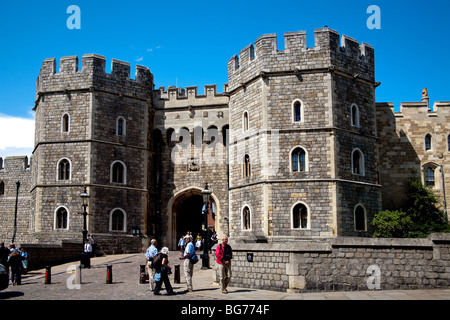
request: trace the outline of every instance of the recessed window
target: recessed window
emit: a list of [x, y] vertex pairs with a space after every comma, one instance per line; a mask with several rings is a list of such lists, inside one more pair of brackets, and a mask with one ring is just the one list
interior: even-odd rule
[[292, 171], [295, 172], [306, 172], [307, 170], [307, 159], [306, 152], [303, 148], [297, 147], [292, 151], [291, 155], [292, 167]]
[[119, 136], [125, 136], [126, 134], [126, 121], [123, 117], [119, 117], [117, 118], [116, 129], [116, 134]]
[[242, 211], [242, 229], [245, 230], [250, 230], [251, 228], [251, 214], [250, 210], [248, 206], [245, 206]]
[[243, 114], [243, 130], [246, 131], [249, 129], [249, 115], [247, 111], [246, 110]]
[[71, 165], [69, 160], [65, 158], [62, 158], [58, 163], [58, 180], [62, 181], [65, 180], [70, 180], [71, 170]]
[[354, 149], [352, 153], [352, 173], [356, 175], [365, 175], [364, 160], [364, 156], [360, 149]]
[[244, 157], [243, 172], [243, 177], [245, 178], [250, 176], [251, 174], [250, 159], [249, 155], [246, 154]]
[[352, 104], [351, 109], [351, 125], [355, 127], [360, 127], [360, 115], [359, 108], [356, 104]]
[[111, 182], [116, 183], [126, 184], [126, 168], [125, 164], [121, 161], [116, 161], [112, 163], [111, 168]]
[[62, 207], [61, 207], [57, 209], [55, 213], [55, 229], [67, 229], [68, 227], [68, 212], [66, 208]]
[[427, 134], [425, 137], [425, 150], [427, 151], [432, 149], [432, 138], [431, 134]]
[[110, 231], [126, 231], [126, 215], [124, 210], [117, 208], [111, 211], [110, 218]]
[[354, 219], [355, 231], [365, 231], [367, 230], [366, 215], [366, 211], [363, 205], [357, 205], [354, 211]]
[[435, 170], [431, 167], [427, 167], [425, 170], [425, 184], [428, 186], [434, 187], [435, 185]]
[[308, 229], [308, 209], [305, 204], [301, 203], [297, 203], [292, 210], [292, 228], [295, 229]]
[[0, 181], [0, 196], [4, 195], [5, 193], [5, 185], [4, 181]]
[[61, 119], [61, 132], [65, 133], [69, 132], [70, 128], [70, 117], [67, 113], [63, 115]]
[[292, 120], [294, 123], [298, 123], [303, 122], [303, 111], [304, 113], [303, 103], [301, 100], [297, 99], [292, 102]]

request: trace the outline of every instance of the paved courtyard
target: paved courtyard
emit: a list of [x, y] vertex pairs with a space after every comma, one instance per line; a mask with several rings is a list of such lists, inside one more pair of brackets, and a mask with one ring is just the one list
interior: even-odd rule
[[[144, 284], [139, 283], [140, 264], [144, 264], [144, 254], [113, 255], [102, 257], [91, 258], [91, 269], [81, 269], [82, 282], [79, 289], [75, 288], [74, 274], [69, 271], [71, 267], [79, 262], [51, 267], [51, 284], [45, 284], [45, 269], [32, 271], [22, 277], [22, 285], [16, 286], [11, 285], [6, 290], [0, 291], [0, 300], [154, 300], [182, 300], [188, 301], [195, 300], [228, 301], [275, 300], [279, 301], [314, 300], [450, 300], [450, 289], [420, 290], [411, 290], [340, 292], [294, 293], [277, 292], [229, 286], [229, 294], [223, 294], [217, 283], [213, 283], [213, 269], [201, 270], [201, 260], [195, 267], [193, 282], [195, 291], [191, 293], [185, 293], [186, 286], [182, 264], [178, 257], [178, 252], [170, 252], [169, 259], [172, 266], [179, 264], [181, 278], [179, 284], [174, 283], [174, 277], [170, 275], [170, 281], [177, 295], [167, 297], [165, 290], [161, 291], [162, 295], [155, 296], [150, 292], [148, 282]], [[112, 265], [112, 284], [106, 284], [107, 265]]]

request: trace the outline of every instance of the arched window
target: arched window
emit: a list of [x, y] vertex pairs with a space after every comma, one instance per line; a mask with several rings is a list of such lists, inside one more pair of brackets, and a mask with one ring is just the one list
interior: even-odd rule
[[121, 161], [116, 161], [112, 163], [111, 168], [111, 182], [116, 183], [126, 184], [126, 168], [125, 164]]
[[359, 108], [356, 104], [352, 104], [351, 109], [351, 125], [356, 127], [360, 127], [360, 117]]
[[250, 176], [251, 175], [250, 158], [248, 154], [247, 153], [244, 157], [243, 172], [243, 177], [245, 178]]
[[70, 173], [71, 167], [70, 162], [68, 159], [64, 158], [58, 162], [58, 180], [70, 180], [70, 179], [71, 171]]
[[247, 111], [244, 111], [243, 116], [243, 130], [246, 131], [249, 129], [249, 115]]
[[450, 151], [450, 135], [448, 135], [447, 139], [448, 147], [448, 151]]
[[364, 207], [365, 206], [359, 205], [356, 206], [354, 212], [354, 225], [355, 231], [366, 231], [367, 229], [366, 216], [366, 211]]
[[117, 118], [116, 129], [116, 134], [119, 136], [125, 136], [126, 134], [126, 121], [123, 117], [119, 117]]
[[305, 204], [301, 203], [297, 203], [293, 208], [292, 211], [292, 228], [295, 229], [308, 229], [308, 209]]
[[55, 229], [67, 229], [68, 227], [68, 212], [66, 208], [64, 207], [60, 207], [56, 210], [55, 215]]
[[248, 206], [245, 206], [242, 211], [242, 230], [250, 230], [251, 228], [251, 214], [250, 210]]
[[303, 122], [303, 103], [301, 100], [297, 99], [292, 102], [292, 120], [294, 123], [298, 123]]
[[431, 150], [432, 146], [432, 138], [431, 134], [427, 134], [425, 137], [425, 149], [426, 151]]
[[125, 211], [119, 208], [118, 208], [111, 210], [110, 219], [110, 231], [126, 231], [126, 215]]
[[365, 174], [364, 165], [364, 156], [360, 149], [354, 149], [352, 152], [352, 173], [356, 175], [363, 175]]
[[61, 132], [65, 133], [69, 132], [70, 128], [70, 118], [69, 114], [66, 113], [62, 116], [61, 121]]
[[435, 170], [431, 167], [427, 167], [425, 170], [425, 184], [428, 186], [434, 187], [435, 185]]
[[295, 172], [306, 172], [307, 170], [307, 157], [306, 152], [303, 148], [299, 147], [297, 147], [292, 151], [291, 155], [292, 167], [292, 171]]
[[0, 181], [0, 196], [4, 195], [5, 193], [5, 185], [4, 181]]

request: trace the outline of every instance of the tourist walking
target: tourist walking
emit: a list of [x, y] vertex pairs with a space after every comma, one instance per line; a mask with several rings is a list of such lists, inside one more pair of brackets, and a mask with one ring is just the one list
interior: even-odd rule
[[153, 259], [158, 253], [157, 244], [157, 240], [153, 238], [150, 242], [150, 246], [149, 247], [146, 251], [145, 253], [147, 270], [149, 277], [150, 290], [153, 291], [154, 289], [154, 282], [155, 270], [153, 266]]
[[8, 263], [10, 267], [11, 273], [11, 281], [13, 285], [13, 286], [22, 284], [21, 283], [22, 263], [22, 258], [19, 252], [15, 251], [13, 251], [9, 257]]
[[28, 268], [28, 253], [26, 252], [24, 247], [21, 247], [20, 249], [21, 253], [20, 254], [22, 258], [23, 274], [27, 274]]
[[164, 283], [165, 289], [168, 295], [172, 295], [175, 294], [171, 285], [168, 275], [172, 273], [169, 264], [168, 256], [169, 250], [167, 247], [163, 247], [160, 252], [158, 259], [161, 263], [154, 264], [154, 268], [155, 272], [154, 278], [155, 286], [153, 292], [156, 295], [160, 295], [160, 291], [163, 283]]
[[194, 246], [192, 242], [192, 237], [188, 235], [186, 235], [184, 239], [186, 243], [186, 246], [184, 254], [182, 258], [179, 258], [184, 260], [183, 267], [184, 265], [184, 273], [187, 285], [187, 292], [193, 292], [193, 285], [192, 281], [194, 266], [194, 261], [198, 261], [198, 257], [196, 255]]
[[227, 287], [230, 282], [232, 274], [231, 269], [231, 259], [233, 258], [232, 253], [232, 249], [230, 245], [228, 245], [228, 237], [223, 236], [221, 244], [216, 247], [216, 261], [219, 267], [218, 272], [219, 270], [220, 283], [223, 294], [228, 294]]

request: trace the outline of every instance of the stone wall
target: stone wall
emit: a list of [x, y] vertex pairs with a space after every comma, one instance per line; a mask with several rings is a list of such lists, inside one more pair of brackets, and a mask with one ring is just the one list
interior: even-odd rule
[[[270, 243], [266, 244], [258, 243], [231, 243], [233, 250], [233, 273], [231, 285], [278, 291], [298, 292], [319, 291], [349, 291], [375, 289], [387, 290], [406, 289], [448, 288], [450, 284], [450, 234], [433, 234], [425, 239], [374, 239], [346, 237], [341, 237], [333, 239], [312, 241], [293, 241], [289, 243]], [[249, 263], [248, 256], [254, 260]]]

